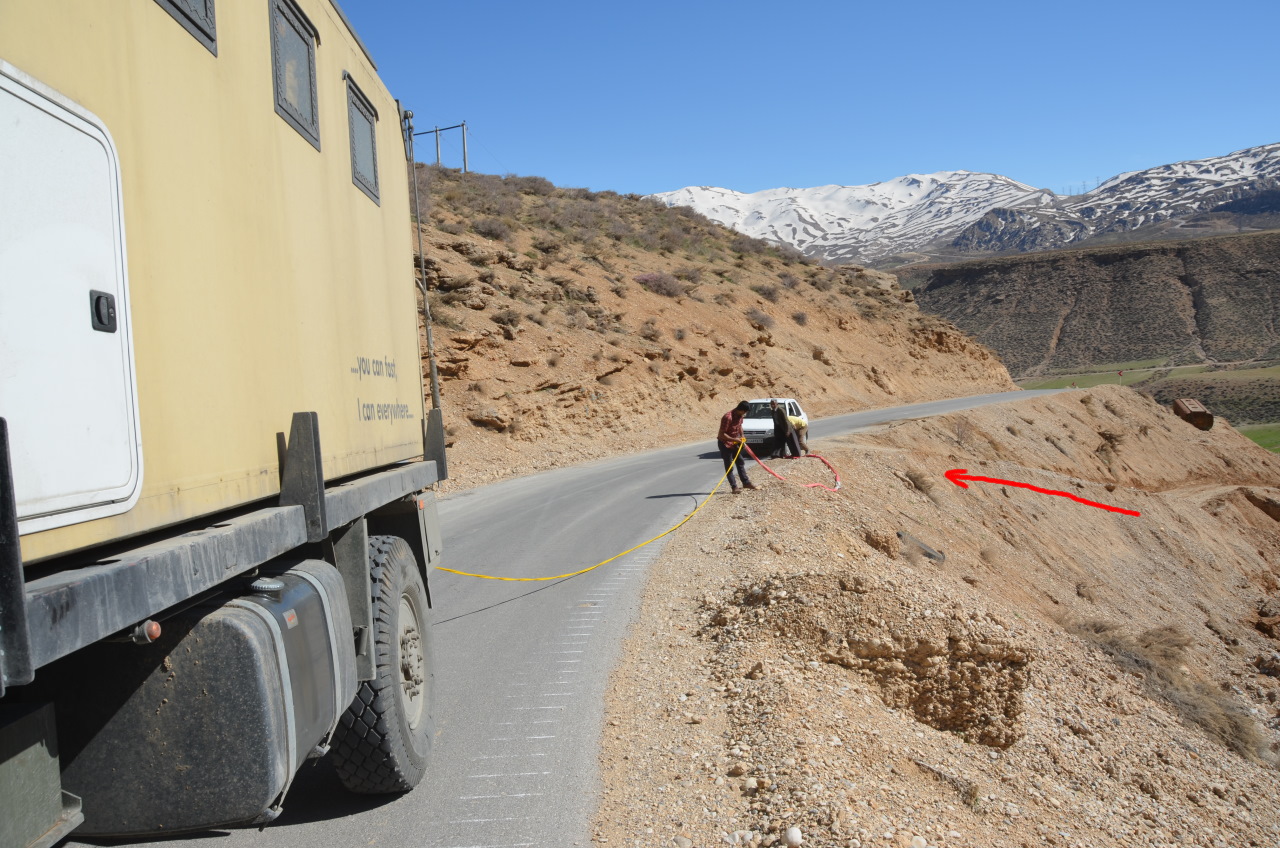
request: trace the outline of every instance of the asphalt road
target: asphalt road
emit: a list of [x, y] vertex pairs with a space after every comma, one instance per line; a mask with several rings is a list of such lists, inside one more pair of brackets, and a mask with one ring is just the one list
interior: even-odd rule
[[[430, 582], [437, 689], [435, 751], [426, 781], [404, 796], [369, 798], [345, 793], [328, 763], [304, 768], [294, 783], [281, 817], [264, 831], [218, 831], [156, 844], [302, 848], [368, 845], [443, 848], [523, 848], [587, 844], [597, 791], [597, 756], [603, 694], [628, 624], [637, 610], [647, 568], [661, 551], [661, 540], [584, 575], [547, 582], [504, 582], [433, 572]], [[549, 576], [580, 570], [643, 542], [679, 522], [706, 496], [723, 471], [712, 437], [705, 442], [597, 462], [490, 485], [445, 498], [440, 504], [447, 567], [509, 577]], [[848, 414], [812, 422], [810, 440], [840, 435], [860, 428], [1052, 393], [1022, 390]]]

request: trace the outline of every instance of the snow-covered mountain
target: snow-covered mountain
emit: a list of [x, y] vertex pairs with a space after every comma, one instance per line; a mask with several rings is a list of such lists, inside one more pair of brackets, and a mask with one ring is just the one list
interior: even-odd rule
[[1047, 249], [1071, 244], [1103, 233], [1126, 232], [1208, 210], [1249, 191], [1274, 185], [1280, 178], [1280, 143], [1244, 150], [1225, 156], [1170, 165], [1115, 176], [1086, 194], [1062, 197], [995, 174], [954, 171], [905, 176], [872, 185], [773, 189], [747, 194], [714, 187], [689, 187], [652, 196], [669, 206], [688, 206], [718, 222], [751, 236], [793, 246], [808, 255], [836, 263], [872, 264], [898, 254], [913, 253], [956, 255]]

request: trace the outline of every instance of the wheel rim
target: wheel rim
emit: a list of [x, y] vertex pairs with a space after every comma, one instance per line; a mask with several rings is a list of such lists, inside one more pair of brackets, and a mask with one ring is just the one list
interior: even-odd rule
[[416, 728], [423, 718], [426, 704], [426, 664], [423, 652], [421, 627], [416, 600], [404, 593], [400, 598], [399, 621], [399, 632], [401, 687], [406, 721], [411, 729]]

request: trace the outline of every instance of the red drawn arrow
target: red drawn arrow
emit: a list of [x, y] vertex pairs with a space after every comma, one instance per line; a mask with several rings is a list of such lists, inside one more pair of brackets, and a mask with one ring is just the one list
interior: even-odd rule
[[1030, 484], [1013, 481], [968, 474], [967, 469], [953, 469], [946, 472], [944, 476], [953, 483], [962, 488], [969, 488], [968, 484], [962, 481], [985, 482], [1028, 489], [1039, 493], [1063, 497], [1088, 506], [1132, 516], [1141, 516], [1140, 512], [1088, 500], [1067, 492], [1042, 488]]

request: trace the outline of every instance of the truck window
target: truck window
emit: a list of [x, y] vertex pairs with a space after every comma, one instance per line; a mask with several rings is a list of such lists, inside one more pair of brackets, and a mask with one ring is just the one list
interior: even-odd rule
[[379, 202], [376, 148], [376, 124], [378, 117], [374, 107], [348, 74], [344, 72], [347, 84], [349, 125], [353, 182], [375, 203]]
[[157, 4], [164, 9], [200, 43], [215, 56], [217, 55], [217, 46], [215, 12], [215, 0], [156, 0]]
[[276, 112], [319, 151], [320, 145], [316, 83], [315, 50], [318, 34], [311, 22], [290, 0], [271, 0], [272, 54]]

